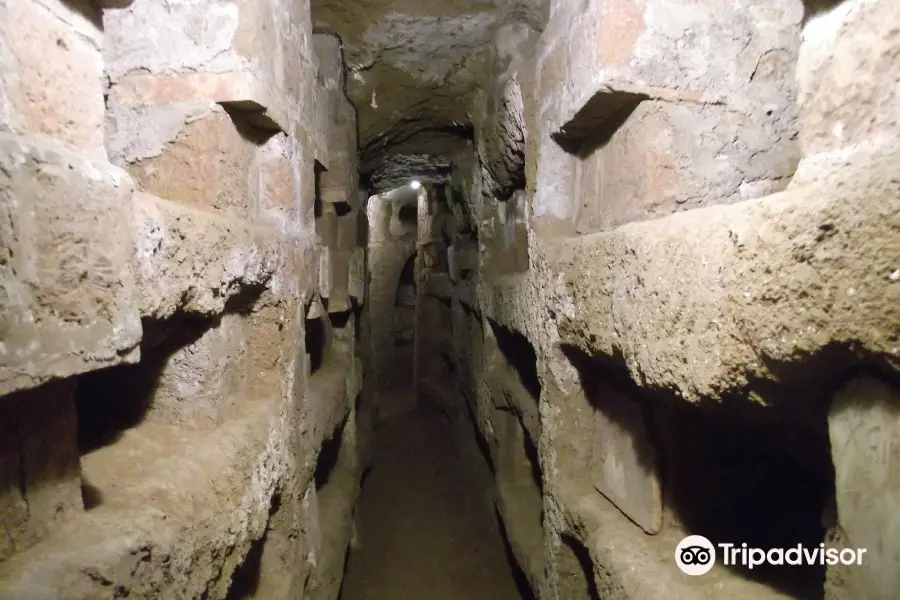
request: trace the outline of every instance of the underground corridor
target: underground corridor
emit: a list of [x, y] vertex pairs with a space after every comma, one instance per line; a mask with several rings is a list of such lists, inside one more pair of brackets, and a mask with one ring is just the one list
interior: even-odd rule
[[894, 0], [365, 0], [0, 0], [0, 600], [896, 600], [900, 573], [900, 39]]

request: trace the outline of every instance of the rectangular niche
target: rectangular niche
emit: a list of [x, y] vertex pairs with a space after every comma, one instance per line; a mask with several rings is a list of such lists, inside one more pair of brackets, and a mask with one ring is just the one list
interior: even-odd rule
[[680, 200], [690, 195], [692, 190], [686, 188], [690, 183], [682, 173], [681, 165], [677, 163], [673, 144], [677, 137], [685, 133], [675, 131], [673, 121], [681, 112], [696, 109], [681, 107], [677, 110], [662, 102], [647, 101], [633, 107], [625, 122], [600, 143], [595, 140], [589, 140], [593, 145], [584, 147], [575, 169], [574, 195], [581, 202], [577, 208], [579, 226], [585, 230], [609, 230], [625, 223], [666, 215], [676, 211]]
[[355, 331], [356, 323], [355, 317], [356, 311], [352, 308], [342, 312], [333, 312], [329, 314], [329, 318], [332, 334], [332, 352], [336, 359], [349, 364], [353, 361], [356, 355], [356, 335]]
[[312, 210], [314, 219], [317, 220], [324, 214], [324, 204], [322, 196], [322, 174], [327, 171], [327, 170], [323, 164], [317, 160], [314, 160], [313, 171], [313, 203]]
[[309, 358], [310, 375], [316, 375], [325, 365], [329, 357], [330, 337], [331, 339], [330, 323], [326, 322], [324, 309], [317, 298], [308, 310], [305, 322], [305, 351]]
[[77, 446], [77, 419], [73, 396], [72, 380], [51, 382], [32, 389], [16, 392], [0, 398], [0, 504], [3, 508], [3, 517], [0, 523], [0, 564], [15, 553], [24, 551], [66, 521], [82, 513], [82, 483]]
[[219, 319], [175, 318], [162, 322], [145, 322], [141, 362], [86, 373], [78, 378], [74, 396], [78, 423], [78, 440], [83, 476], [83, 496], [86, 509], [109, 504], [132, 505], [143, 500], [132, 493], [131, 483], [150, 473], [161, 455], [161, 447], [170, 454], [196, 436], [213, 429], [232, 417], [244, 396], [245, 353], [245, 324], [243, 315], [227, 314]]
[[591, 476], [593, 486], [647, 533], [654, 534], [661, 530], [663, 513], [662, 494], [656, 451], [649, 437], [642, 405], [609, 385], [600, 382], [594, 398], [594, 434]]
[[[826, 416], [815, 412], [825, 407], [816, 406], [812, 411], [800, 408], [804, 402], [819, 400], [793, 391], [785, 396], [784, 403], [774, 401], [766, 407], [715, 406], [705, 410], [683, 402], [662, 406], [656, 424], [666, 463], [665, 500], [667, 530], [671, 526], [692, 534], [703, 535], [714, 543], [746, 543], [749, 547], [762, 549], [802, 547], [812, 550], [824, 542], [827, 547], [825, 515], [834, 486], [834, 472], [830, 459]], [[825, 598], [826, 566], [818, 564], [786, 567], [761, 565], [751, 570], [737, 566], [726, 571], [732, 576], [728, 586], [759, 582], [787, 597], [800, 599]], [[853, 594], [843, 596], [842, 584], [828, 584], [838, 597], [865, 597]]]

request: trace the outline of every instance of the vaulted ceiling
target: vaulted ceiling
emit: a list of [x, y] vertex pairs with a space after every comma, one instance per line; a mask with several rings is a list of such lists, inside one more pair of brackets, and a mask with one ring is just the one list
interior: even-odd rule
[[473, 94], [485, 73], [495, 32], [500, 26], [521, 23], [539, 30], [545, 20], [546, 0], [311, 0], [315, 31], [338, 34], [342, 41], [347, 74], [347, 94], [358, 110], [361, 174], [375, 188], [384, 189], [411, 175], [427, 178], [440, 177], [454, 157], [471, 150], [472, 124], [468, 114]]

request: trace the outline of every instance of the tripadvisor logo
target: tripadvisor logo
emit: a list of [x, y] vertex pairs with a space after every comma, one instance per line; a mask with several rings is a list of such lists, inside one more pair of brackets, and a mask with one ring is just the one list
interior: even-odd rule
[[[751, 569], [760, 565], [789, 566], [814, 565], [862, 565], [866, 549], [836, 548], [826, 548], [824, 544], [811, 548], [805, 547], [801, 544], [787, 549], [779, 548], [763, 549], [750, 547], [745, 543], [739, 545], [731, 543], [718, 543], [720, 555], [725, 566], [741, 566]], [[711, 570], [716, 561], [716, 547], [707, 538], [697, 535], [692, 535], [683, 539], [676, 548], [675, 553], [676, 564], [686, 574], [696, 576], [705, 574]]]
[[705, 574], [714, 567], [716, 554], [714, 545], [707, 538], [697, 535], [693, 535], [685, 538], [680, 542], [676, 548], [675, 555], [676, 563], [681, 570], [688, 575], [697, 576]]

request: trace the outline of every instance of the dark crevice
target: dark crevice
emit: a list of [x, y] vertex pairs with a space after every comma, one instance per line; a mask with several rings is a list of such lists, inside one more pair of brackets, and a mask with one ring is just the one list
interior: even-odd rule
[[627, 120], [641, 102], [650, 98], [646, 94], [618, 91], [597, 93], [579, 110], [574, 117], [550, 137], [566, 152], [584, 158], [608, 143], [616, 132]]
[[342, 217], [348, 214], [352, 209], [351, 205], [347, 202], [333, 202], [332, 206], [335, 212], [338, 217]]
[[262, 565], [263, 555], [270, 528], [271, 522], [281, 506], [281, 493], [276, 490], [271, 499], [266, 528], [260, 538], [253, 540], [245, 558], [236, 568], [233, 573], [226, 600], [248, 600], [256, 597], [259, 590], [262, 577]]
[[363, 308], [357, 303], [355, 299], [351, 297], [351, 301], [354, 325], [354, 336], [356, 341], [360, 342], [362, 338], [363, 314]]
[[602, 600], [596, 585], [594, 574], [593, 562], [588, 551], [580, 541], [564, 533], [561, 537], [562, 545], [557, 554], [557, 566], [558, 584], [561, 589], [559, 597], [569, 600]]
[[[103, 26], [102, 11], [100, 3], [96, 3], [89, 0], [62, 0], [63, 4], [70, 9], [86, 19], [99, 31], [103, 31]], [[126, 8], [133, 0], [103, 0], [102, 8]]]
[[253, 102], [219, 102], [231, 119], [237, 131], [242, 138], [258, 146], [265, 144], [269, 139], [281, 132], [280, 127], [269, 117], [265, 116], [265, 108]]
[[343, 568], [341, 576], [341, 585], [338, 591], [337, 600], [349, 600], [344, 598], [344, 584], [346, 580], [346, 575], [349, 567], [350, 557], [352, 550], [351, 545], [348, 545], [344, 553]]
[[398, 212], [398, 218], [402, 224], [412, 227], [417, 225], [417, 207], [413, 205], [402, 205]]
[[91, 510], [102, 504], [103, 500], [103, 495], [101, 490], [91, 484], [83, 477], [81, 485], [82, 500], [84, 508], [87, 511]]
[[526, 189], [526, 182], [524, 170], [524, 154], [521, 154], [522, 168], [509, 174], [509, 181], [504, 185], [497, 189], [494, 195], [499, 202], [504, 203], [509, 201], [515, 193]]
[[[759, 426], [724, 411], [707, 414], [676, 403], [659, 416], [668, 429], [666, 458], [667, 484], [666, 500], [690, 532], [706, 536], [715, 544], [722, 542], [743, 543], [763, 549], [796, 547], [798, 543], [808, 548], [818, 547], [826, 538], [821, 516], [833, 491], [834, 476], [827, 434], [827, 422], [823, 417], [819, 424], [821, 432], [819, 443], [815, 445], [803, 434], [789, 440], [767, 427]], [[821, 565], [780, 568], [763, 565], [750, 571], [731, 566], [744, 576], [796, 597], [811, 600], [824, 597], [825, 567]]]
[[398, 280], [395, 296], [395, 306], [406, 306], [408, 307], [415, 306], [417, 293], [417, 288], [415, 280], [415, 264], [416, 254], [414, 253], [405, 262]]
[[770, 357], [763, 353], [758, 354], [758, 358], [763, 364], [768, 375], [767, 379], [749, 377], [750, 386], [763, 390], [771, 390], [770, 395], [776, 396], [786, 404], [796, 403], [797, 396], [810, 388], [811, 381], [819, 390], [829, 390], [838, 387], [840, 383], [849, 380], [858, 367], [863, 357], [857, 354], [852, 344], [845, 342], [830, 342], [801, 358], [793, 357], [789, 360], [781, 360]]
[[470, 402], [467, 400], [462, 403], [466, 409], [468, 416], [467, 420], [471, 425], [479, 451], [484, 459], [492, 474], [496, 475], [496, 467], [491, 454], [490, 446], [481, 429], [477, 424], [477, 421]]
[[536, 400], [540, 398], [541, 390], [541, 384], [537, 369], [537, 357], [533, 346], [523, 334], [504, 327], [490, 319], [490, 324], [500, 350], [507, 361], [517, 373], [522, 383], [530, 395]]
[[825, 12], [839, 5], [843, 0], [803, 0], [804, 8], [804, 24], [813, 17], [823, 12]]
[[525, 453], [531, 467], [531, 473], [533, 481], [538, 490], [543, 494], [543, 475], [541, 470], [539, 457], [537, 448], [527, 431], [523, 427], [523, 440]]
[[317, 490], [321, 490], [328, 482], [338, 462], [342, 441], [344, 425], [343, 422], [328, 439], [326, 439], [321, 447], [316, 466], [314, 477], [315, 484]]
[[310, 358], [310, 375], [315, 373], [324, 365], [327, 346], [327, 333], [326, 326], [322, 318], [316, 318], [305, 320], [305, 349]]
[[314, 208], [313, 212], [316, 219], [320, 218], [323, 214], [324, 209], [322, 197], [322, 187], [321, 174], [328, 170], [317, 160], [315, 160], [313, 173], [314, 177]]
[[352, 308], [346, 311], [329, 313], [329, 319], [333, 328], [342, 329], [346, 327], [353, 315], [353, 311]]
[[373, 470], [373, 466], [367, 466], [362, 472], [360, 478], [360, 489], [363, 488], [368, 478], [371, 474]]
[[224, 313], [237, 313], [246, 314], [252, 312], [254, 306], [261, 296], [267, 289], [267, 283], [261, 283], [257, 284], [244, 286], [240, 291], [229, 298], [226, 302], [224, 309]]
[[457, 364], [452, 352], [447, 352], [449, 351], [441, 347], [437, 353], [442, 360], [445, 368], [451, 377], [455, 376], [457, 372]]

